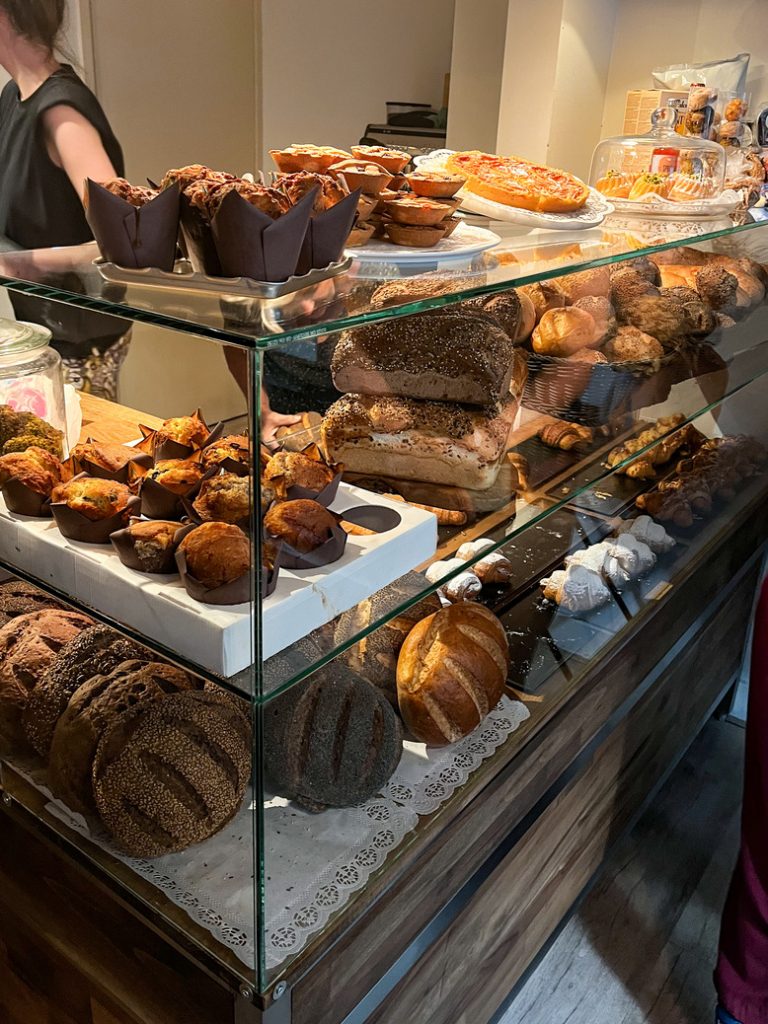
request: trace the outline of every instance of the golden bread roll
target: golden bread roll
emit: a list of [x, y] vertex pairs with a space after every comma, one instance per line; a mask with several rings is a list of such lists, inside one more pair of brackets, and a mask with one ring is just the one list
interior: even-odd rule
[[608, 298], [610, 294], [611, 281], [608, 267], [600, 267], [566, 275], [557, 279], [557, 284], [569, 303], [574, 303], [581, 298], [593, 296]]
[[518, 294], [527, 296], [534, 305], [537, 323], [547, 310], [565, 306], [566, 302], [565, 296], [559, 287], [559, 282], [545, 281], [523, 286], [518, 289]]
[[532, 345], [535, 352], [541, 355], [560, 357], [568, 357], [581, 349], [597, 347], [602, 339], [592, 316], [587, 311], [573, 307], [547, 310], [532, 334]]
[[521, 342], [529, 338], [535, 326], [537, 317], [536, 313], [536, 309], [530, 296], [521, 289], [518, 289], [518, 295], [520, 302], [520, 321], [515, 340]]
[[471, 602], [453, 605], [423, 619], [411, 630], [401, 648], [397, 666], [398, 702], [403, 719], [415, 738], [433, 746], [442, 746], [455, 742], [472, 732], [501, 699], [509, 667], [509, 647], [504, 627], [494, 614], [483, 606]]

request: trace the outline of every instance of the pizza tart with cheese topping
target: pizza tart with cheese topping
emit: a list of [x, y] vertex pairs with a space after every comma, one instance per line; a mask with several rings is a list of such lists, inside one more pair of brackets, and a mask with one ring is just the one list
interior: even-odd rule
[[466, 178], [465, 189], [477, 195], [502, 204], [538, 212], [561, 213], [572, 212], [583, 207], [590, 193], [587, 185], [570, 173], [543, 165], [539, 165], [519, 157], [497, 156], [477, 151], [451, 153], [446, 162], [447, 169]]

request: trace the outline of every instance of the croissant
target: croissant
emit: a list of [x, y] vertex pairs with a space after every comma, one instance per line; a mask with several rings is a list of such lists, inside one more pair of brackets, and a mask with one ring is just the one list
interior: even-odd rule
[[594, 434], [591, 428], [567, 421], [557, 421], [545, 425], [539, 432], [538, 436], [546, 445], [563, 450], [569, 451], [579, 444], [585, 442], [592, 442]]

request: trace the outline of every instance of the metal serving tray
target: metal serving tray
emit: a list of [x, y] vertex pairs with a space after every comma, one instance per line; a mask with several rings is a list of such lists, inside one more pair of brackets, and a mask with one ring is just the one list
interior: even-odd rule
[[264, 282], [242, 277], [234, 278], [212, 277], [194, 271], [190, 262], [185, 259], [177, 260], [173, 272], [162, 271], [156, 268], [126, 268], [97, 258], [93, 263], [102, 277], [107, 283], [163, 289], [167, 291], [192, 291], [209, 293], [218, 297], [227, 296], [239, 296], [251, 299], [277, 299], [312, 286], [345, 273], [353, 262], [352, 256], [346, 256], [324, 268], [314, 269], [303, 275], [293, 276], [282, 282]]

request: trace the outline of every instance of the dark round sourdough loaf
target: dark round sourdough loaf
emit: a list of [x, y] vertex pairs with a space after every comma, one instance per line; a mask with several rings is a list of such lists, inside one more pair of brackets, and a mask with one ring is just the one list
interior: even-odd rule
[[0, 629], [0, 747], [17, 750], [26, 748], [26, 739], [22, 725], [22, 715], [29, 696], [53, 660], [65, 645], [81, 631], [94, 624], [91, 619], [79, 613], [51, 609], [21, 615]]
[[58, 721], [53, 734], [49, 760], [49, 784], [52, 792], [73, 810], [86, 816], [96, 813], [91, 777], [94, 757], [101, 737], [120, 717], [139, 703], [151, 702], [182, 690], [189, 690], [203, 685], [177, 668], [165, 664], [126, 661], [109, 673], [95, 676], [76, 690]]
[[[380, 689], [397, 711], [397, 692], [396, 671], [399, 652], [409, 632], [422, 619], [442, 608], [439, 596], [432, 594], [394, 617], [355, 644], [346, 651], [344, 658], [349, 668]], [[389, 587], [386, 592], [381, 592], [363, 601], [340, 616], [336, 624], [334, 638], [336, 645], [341, 645], [380, 619], [392, 605], [393, 598]]]
[[363, 679], [356, 676], [338, 662], [314, 675], [305, 685], [296, 686], [269, 703], [264, 716], [265, 768], [279, 794], [294, 799], [302, 806], [312, 811], [360, 804], [378, 791], [395, 771], [402, 753], [402, 730], [398, 717], [382, 693]]
[[31, 693], [23, 714], [23, 725], [28, 741], [40, 756], [48, 758], [56, 725], [76, 690], [94, 676], [108, 674], [120, 664], [131, 660], [146, 662], [154, 660], [149, 651], [121, 636], [114, 630], [102, 624], [85, 630], [63, 647]]
[[48, 609], [63, 609], [60, 604], [35, 587], [20, 580], [12, 579], [0, 585], [0, 628], [18, 616]]
[[252, 732], [245, 702], [208, 687], [203, 691], [179, 693], [148, 705], [141, 705], [117, 719], [102, 737], [93, 766], [93, 785], [96, 803], [103, 822], [122, 849], [134, 857], [152, 857], [182, 850], [215, 834], [237, 813], [250, 780]]

